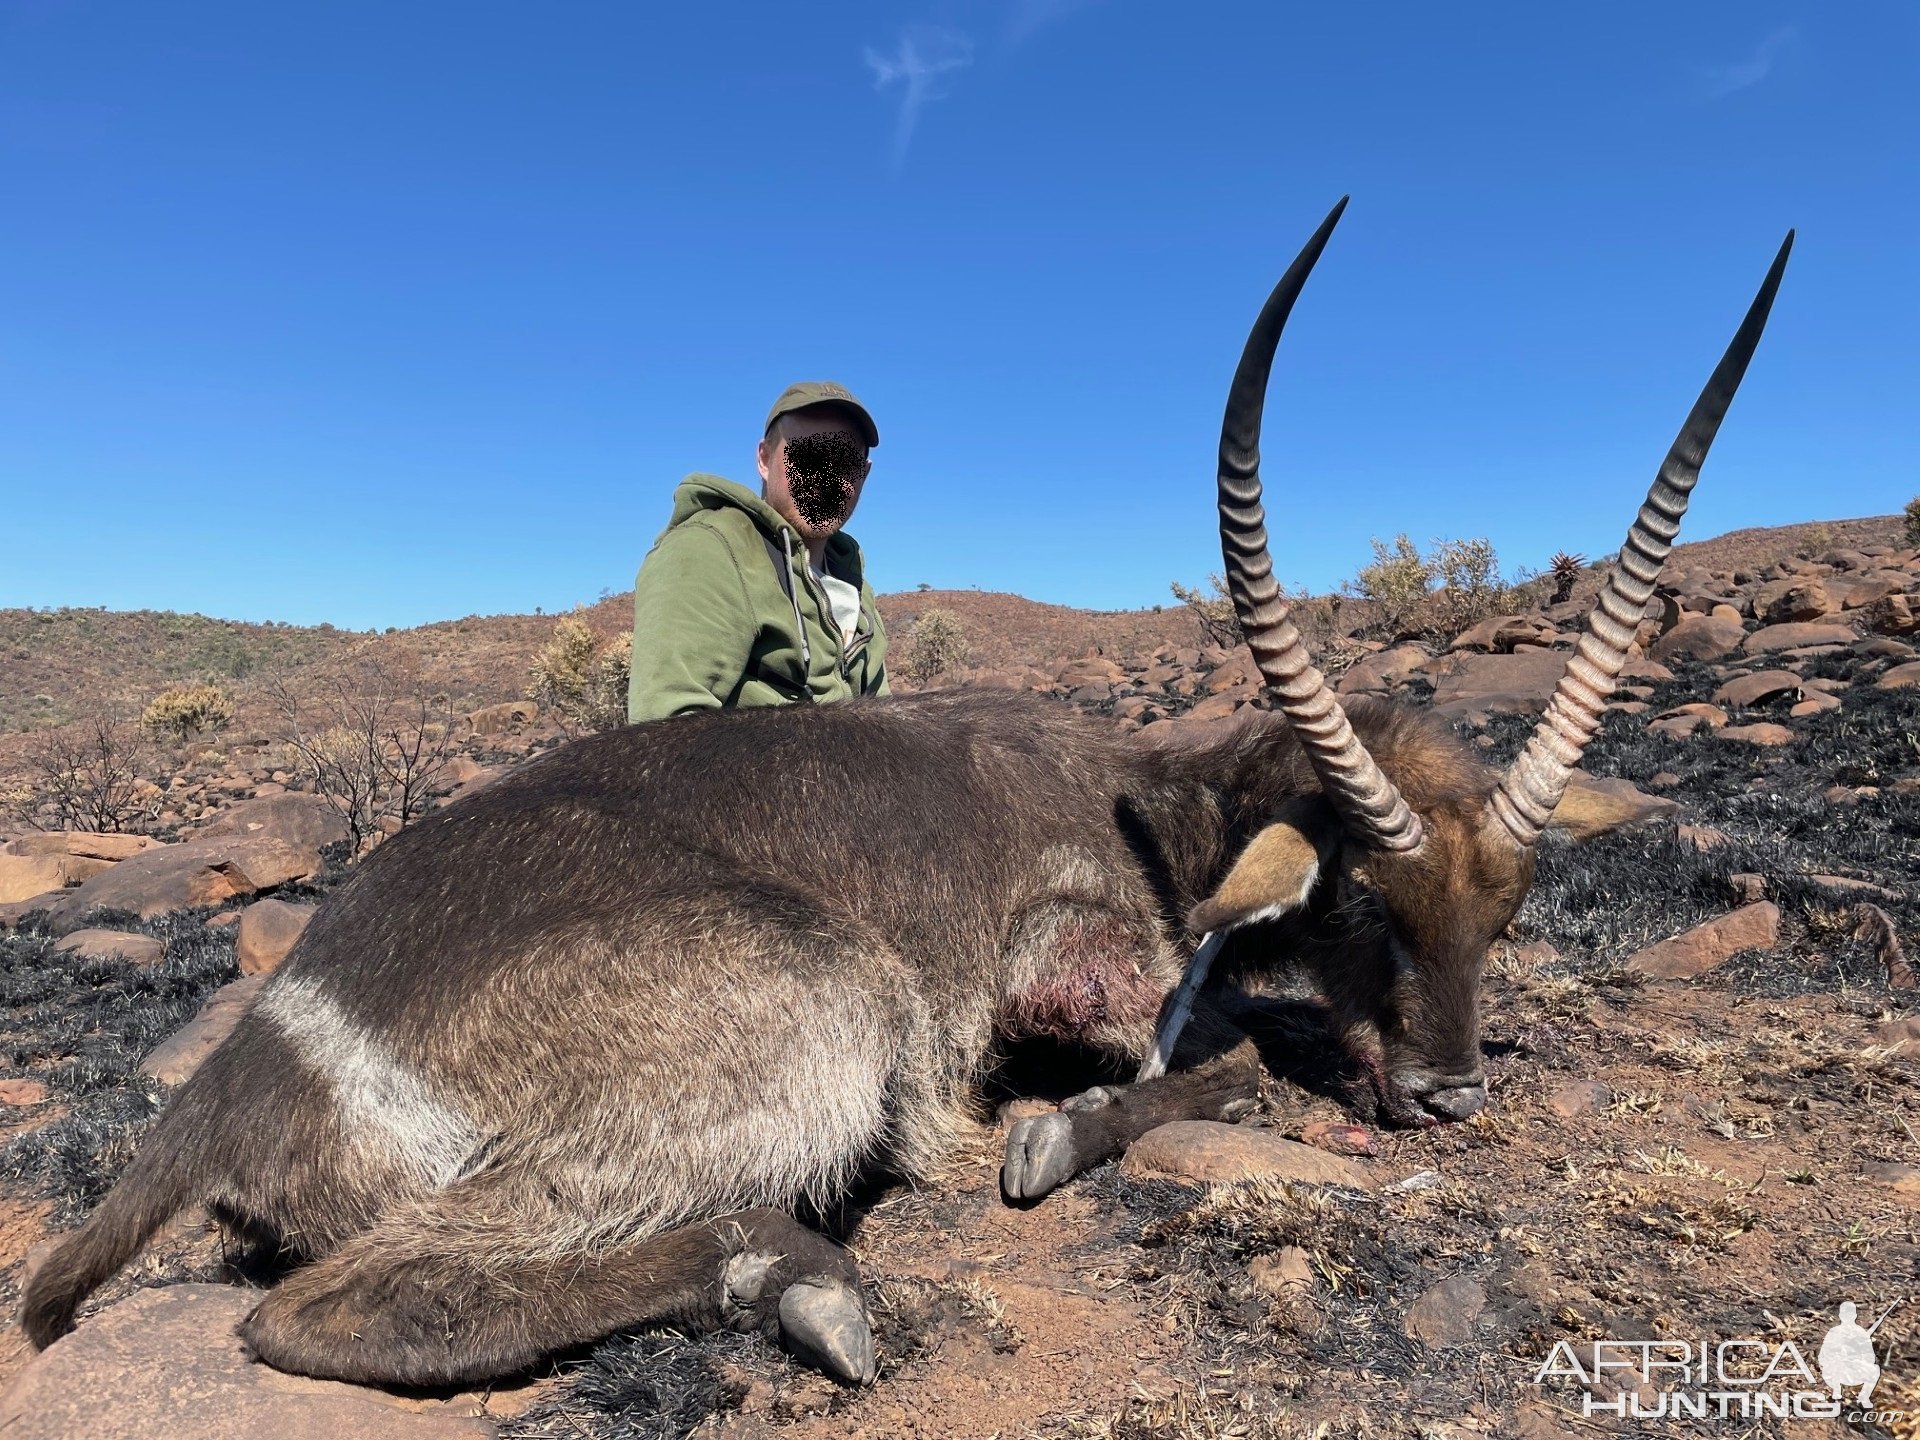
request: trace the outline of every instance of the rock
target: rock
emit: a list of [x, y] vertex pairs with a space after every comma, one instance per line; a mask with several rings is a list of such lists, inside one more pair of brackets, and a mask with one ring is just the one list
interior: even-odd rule
[[155, 1048], [141, 1063], [140, 1072], [168, 1086], [181, 1085], [231, 1032], [267, 977], [249, 976], [229, 983], [212, 992], [197, 1016]]
[[1412, 644], [1401, 644], [1358, 660], [1339, 677], [1335, 687], [1338, 693], [1383, 692], [1409, 677], [1429, 662], [1431, 657], [1421, 648]]
[[1846, 625], [1817, 622], [1796, 622], [1766, 626], [1747, 635], [1742, 647], [1746, 653], [1757, 654], [1798, 647], [1835, 644], [1850, 645], [1859, 637]]
[[1703, 974], [1744, 951], [1772, 948], [1778, 941], [1779, 908], [1770, 902], [1763, 901], [1748, 905], [1661, 942], [1629, 958], [1625, 968], [1652, 978], [1687, 978]]
[[1842, 708], [1843, 703], [1839, 697], [1825, 692], [1809, 691], [1803, 700], [1789, 707], [1788, 713], [1790, 718], [1804, 718]]
[[1676, 838], [1683, 844], [1703, 853], [1716, 848], [1728, 842], [1729, 838], [1725, 832], [1713, 827], [1688, 824], [1681, 824], [1676, 827]]
[[1685, 658], [1709, 662], [1721, 659], [1737, 650], [1747, 633], [1737, 614], [1731, 620], [1713, 615], [1688, 616], [1654, 642], [1648, 653], [1653, 660], [1663, 663]]
[[1208, 696], [1193, 707], [1182, 718], [1190, 721], [1201, 722], [1228, 718], [1252, 697], [1244, 694], [1224, 693]]
[[1864, 1176], [1869, 1180], [1886, 1185], [1901, 1193], [1920, 1194], [1920, 1166], [1898, 1162], [1869, 1163], [1862, 1168]]
[[1101, 681], [1080, 684], [1070, 691], [1067, 698], [1072, 703], [1084, 706], [1096, 706], [1111, 699], [1113, 695], [1113, 688], [1111, 684]]
[[1543, 634], [1550, 641], [1558, 632], [1533, 618], [1520, 615], [1493, 616], [1477, 623], [1455, 637], [1448, 648], [1454, 651], [1469, 650], [1473, 651], [1511, 653], [1518, 643], [1542, 643]]
[[1791, 672], [1782, 670], [1768, 670], [1737, 677], [1722, 684], [1712, 697], [1715, 703], [1749, 708], [1784, 696], [1798, 700], [1801, 694], [1801, 678]]
[[1568, 665], [1565, 653], [1545, 651], [1506, 655], [1453, 653], [1426, 667], [1435, 678], [1433, 710], [1451, 719], [1477, 710], [1507, 713], [1541, 713]]
[[1611, 1104], [1612, 1094], [1608, 1086], [1597, 1080], [1566, 1083], [1547, 1095], [1545, 1103], [1547, 1108], [1559, 1117], [1568, 1119], [1602, 1112]]
[[40, 1081], [28, 1078], [0, 1078], [0, 1104], [15, 1106], [31, 1106], [43, 1103], [48, 1099], [49, 1093], [47, 1086]]
[[0, 1401], [0, 1431], [13, 1440], [154, 1440], [154, 1436], [199, 1440], [317, 1440], [335, 1436], [364, 1440], [489, 1440], [499, 1432], [491, 1421], [474, 1415], [475, 1397], [428, 1401], [402, 1393], [287, 1375], [249, 1359], [234, 1329], [259, 1301], [258, 1291], [220, 1285], [188, 1284], [144, 1289], [86, 1322], [32, 1360]]
[[1284, 1138], [1272, 1131], [1209, 1121], [1179, 1121], [1160, 1126], [1140, 1138], [1126, 1151], [1121, 1170], [1136, 1177], [1167, 1177], [1204, 1183], [1259, 1180], [1338, 1185], [1371, 1191], [1378, 1184], [1372, 1171], [1360, 1162]]
[[472, 733], [477, 736], [493, 736], [507, 734], [531, 724], [538, 718], [538, 707], [532, 700], [518, 700], [486, 707], [473, 712], [467, 717]]
[[1842, 609], [1840, 602], [1833, 597], [1820, 579], [1810, 578], [1794, 582], [1766, 606], [1760, 617], [1765, 623], [1773, 625], [1816, 620]]
[[254, 902], [241, 912], [235, 938], [236, 958], [242, 975], [266, 974], [276, 968], [292, 948], [313, 916], [315, 906], [293, 904], [270, 898]]
[[1486, 1294], [1479, 1282], [1468, 1276], [1455, 1276], [1428, 1289], [1408, 1309], [1403, 1326], [1410, 1337], [1437, 1348], [1456, 1346], [1467, 1343], [1472, 1337], [1475, 1323], [1486, 1305]]
[[11, 903], [29, 899], [45, 893], [59, 891], [68, 885], [68, 857], [55, 855], [26, 855], [0, 854], [0, 903]]
[[17, 855], [62, 855], [113, 862], [121, 861], [165, 843], [149, 836], [110, 833], [62, 831], [25, 835], [5, 845], [5, 853]]
[[63, 933], [79, 927], [88, 913], [101, 908], [131, 911], [145, 919], [186, 908], [219, 906], [231, 898], [243, 898], [316, 873], [322, 864], [316, 849], [263, 835], [203, 838], [142, 853], [92, 878], [62, 897], [52, 909], [54, 927]]
[[117, 959], [143, 966], [158, 964], [164, 957], [164, 943], [156, 937], [101, 928], [87, 928], [70, 932], [54, 946], [57, 951], [75, 954], [86, 959]]
[[1866, 607], [1865, 616], [1869, 628], [1883, 635], [1901, 635], [1910, 634], [1920, 627], [1920, 620], [1916, 619], [1910, 598], [1903, 594], [1890, 594]]
[[1713, 733], [1716, 739], [1743, 743], [1764, 747], [1784, 746], [1793, 742], [1794, 734], [1788, 727], [1774, 723], [1757, 723], [1748, 725], [1728, 726]]
[[1256, 1256], [1248, 1265], [1249, 1278], [1255, 1290], [1276, 1299], [1295, 1299], [1311, 1291], [1315, 1285], [1315, 1275], [1308, 1253], [1299, 1246], [1287, 1246], [1276, 1252]]
[[1908, 688], [1920, 684], [1920, 660], [1894, 666], [1883, 673], [1876, 682], [1876, 688], [1883, 689]]
[[1726, 712], [1717, 706], [1700, 702], [1690, 702], [1664, 712], [1648, 725], [1649, 732], [1669, 735], [1679, 739], [1689, 736], [1702, 727], [1717, 728], [1727, 725], [1729, 717]]
[[1884, 1022], [1876, 1029], [1876, 1044], [1895, 1056], [1920, 1054], [1920, 1016], [1907, 1016]]
[[1764, 876], [1748, 872], [1739, 872], [1728, 876], [1729, 885], [1735, 899], [1744, 905], [1750, 905], [1764, 900], [1766, 895], [1766, 882]]
[[1363, 1126], [1346, 1123], [1316, 1121], [1303, 1126], [1300, 1139], [1307, 1144], [1334, 1154], [1357, 1156], [1372, 1156], [1378, 1152], [1372, 1133]]
[[1202, 682], [1202, 690], [1208, 694], [1217, 694], [1231, 687], [1246, 685], [1259, 686], [1263, 681], [1249, 647], [1242, 646], [1236, 648], [1225, 661], [1208, 674]]
[[192, 838], [265, 836], [277, 839], [297, 848], [317, 851], [326, 846], [347, 841], [350, 833], [346, 822], [328, 802], [317, 796], [290, 792], [243, 801], [222, 810], [216, 817], [195, 829]]
[[1625, 779], [1597, 779], [1576, 770], [1564, 795], [1549, 821], [1549, 827], [1564, 831], [1582, 842], [1672, 814], [1679, 808], [1675, 801], [1646, 794]]

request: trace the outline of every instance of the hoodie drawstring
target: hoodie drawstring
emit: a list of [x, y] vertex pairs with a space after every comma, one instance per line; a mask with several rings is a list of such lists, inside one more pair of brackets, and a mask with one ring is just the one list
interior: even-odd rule
[[[797, 598], [797, 584], [790, 583], [787, 587], [802, 651], [803, 663], [803, 683], [810, 688], [811, 662], [810, 646], [807, 635], [807, 630]], [[782, 545], [790, 580], [797, 579], [793, 574], [793, 556], [790, 532], [781, 528]]]

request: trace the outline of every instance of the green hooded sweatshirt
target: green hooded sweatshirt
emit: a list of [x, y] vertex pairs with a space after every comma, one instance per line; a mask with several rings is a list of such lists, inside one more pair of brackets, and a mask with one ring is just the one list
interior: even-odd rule
[[635, 584], [635, 617], [628, 715], [634, 724], [696, 709], [765, 706], [889, 693], [884, 665], [886, 636], [857, 543], [842, 532], [825, 545], [824, 571], [859, 588], [861, 608], [854, 638], [844, 643], [824, 589], [810, 571], [804, 541], [760, 495], [718, 476], [694, 473], [676, 488], [672, 518], [642, 563]]

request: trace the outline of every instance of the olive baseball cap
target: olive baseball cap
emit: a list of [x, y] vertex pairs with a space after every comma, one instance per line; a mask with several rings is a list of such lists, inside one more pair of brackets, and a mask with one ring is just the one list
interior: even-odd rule
[[845, 387], [833, 382], [797, 382], [787, 387], [778, 398], [769, 412], [763, 429], [770, 428], [778, 417], [784, 414], [820, 405], [833, 404], [850, 411], [856, 418], [869, 449], [877, 447], [879, 439], [876, 425], [867, 410]]

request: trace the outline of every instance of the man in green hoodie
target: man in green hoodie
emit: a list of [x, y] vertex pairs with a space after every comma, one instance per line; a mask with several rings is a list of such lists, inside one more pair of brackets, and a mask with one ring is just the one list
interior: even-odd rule
[[841, 529], [858, 501], [879, 436], [869, 413], [844, 387], [824, 381], [791, 385], [774, 404], [757, 449], [760, 494], [716, 475], [691, 474], [676, 489], [672, 517], [644, 560], [637, 577], [628, 718], [633, 724], [706, 708], [765, 706], [887, 694], [885, 633], [857, 543]]

